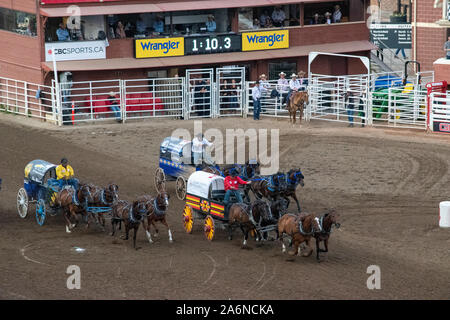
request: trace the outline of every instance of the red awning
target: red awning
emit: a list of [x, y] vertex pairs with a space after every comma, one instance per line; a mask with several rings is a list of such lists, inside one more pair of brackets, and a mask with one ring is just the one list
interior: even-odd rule
[[[329, 0], [225, 0], [198, 0], [196, 1], [161, 2], [126, 4], [116, 4], [86, 5], [80, 6], [81, 16], [119, 14], [144, 13], [159, 12], [182, 11], [187, 11], [211, 9], [250, 7], [270, 6], [288, 4], [294, 4], [312, 2], [329, 2]], [[62, 7], [41, 7], [40, 11], [41, 15], [51, 17], [61, 17], [68, 16], [67, 10], [67, 6]]]
[[[160, 68], [177, 66], [196, 65], [226, 64], [237, 62], [286, 58], [306, 56], [311, 52], [348, 53], [367, 51], [375, 49], [375, 46], [368, 41], [352, 41], [348, 42], [330, 43], [325, 44], [302, 46], [295, 46], [288, 49], [284, 49], [260, 51], [241, 52], [214, 54], [159, 58], [140, 59], [128, 58], [121, 58], [98, 60], [68, 61], [57, 62], [57, 67], [58, 71], [87, 71], [110, 70], [118, 70], [142, 68]], [[52, 62], [42, 62], [43, 70], [53, 70]]]

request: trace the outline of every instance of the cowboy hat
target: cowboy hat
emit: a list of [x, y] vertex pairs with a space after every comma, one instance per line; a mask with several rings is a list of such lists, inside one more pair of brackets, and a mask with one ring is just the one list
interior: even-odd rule
[[303, 71], [299, 71], [298, 74], [298, 76], [301, 76], [307, 74]]
[[297, 76], [294, 72], [291, 76], [291, 79], [293, 77], [297, 77]]
[[331, 16], [331, 13], [330, 12], [326, 12], [324, 15], [325, 17], [330, 16]]
[[280, 72], [279, 74], [280, 76], [283, 75], [287, 75], [283, 72]]
[[110, 92], [109, 93], [110, 96], [115, 96], [115, 92], [112, 91]]
[[264, 78], [267, 76], [265, 74], [261, 74], [260, 77], [261, 78], [265, 77]]

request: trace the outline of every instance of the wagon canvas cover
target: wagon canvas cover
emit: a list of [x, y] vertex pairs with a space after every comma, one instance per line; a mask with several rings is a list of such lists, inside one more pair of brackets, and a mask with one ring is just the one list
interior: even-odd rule
[[202, 171], [196, 171], [189, 177], [187, 185], [187, 193], [190, 194], [207, 199], [209, 195], [210, 185], [213, 190], [224, 190], [224, 178], [220, 176], [210, 173]]
[[56, 165], [53, 164], [43, 160], [32, 160], [25, 168], [25, 178], [34, 181], [38, 183], [42, 183], [44, 177], [47, 172], [51, 169], [56, 168]]

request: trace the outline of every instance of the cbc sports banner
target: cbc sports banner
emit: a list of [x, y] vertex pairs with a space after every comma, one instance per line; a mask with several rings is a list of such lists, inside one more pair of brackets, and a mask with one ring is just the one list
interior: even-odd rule
[[57, 42], [50, 42], [45, 44], [46, 59], [47, 63], [53, 61], [53, 52], [55, 55], [55, 61], [83, 60], [98, 59], [106, 59], [106, 46], [105, 41], [101, 40], [97, 41], [79, 41]]

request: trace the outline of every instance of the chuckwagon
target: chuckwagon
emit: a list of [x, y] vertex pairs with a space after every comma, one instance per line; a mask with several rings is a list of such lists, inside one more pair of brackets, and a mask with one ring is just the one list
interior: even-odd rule
[[[187, 233], [191, 233], [193, 229], [194, 219], [203, 219], [204, 229], [204, 233], [207, 239], [211, 241], [214, 237], [216, 228], [215, 220], [223, 227], [227, 226], [228, 220], [227, 205], [223, 202], [225, 194], [224, 185], [224, 177], [203, 171], [197, 171], [191, 174], [187, 182], [186, 200], [183, 212], [183, 217], [184, 227]], [[232, 196], [229, 203], [236, 202], [236, 199]]]
[[172, 137], [166, 137], [160, 145], [159, 165], [155, 173], [155, 186], [158, 191], [162, 183], [163, 185], [167, 181], [176, 181], [176, 195], [181, 200], [185, 200], [186, 192], [187, 180], [192, 173], [196, 171], [196, 167], [193, 161], [191, 149], [192, 143], [191, 141]]
[[25, 218], [28, 213], [29, 203], [36, 203], [36, 219], [38, 224], [42, 226], [45, 221], [47, 213], [54, 215], [57, 213], [57, 208], [55, 202], [56, 193], [59, 191], [59, 184], [56, 178], [56, 165], [43, 160], [33, 160], [25, 166], [24, 175], [24, 187], [19, 189], [17, 197], [17, 205], [18, 213], [21, 218]]

